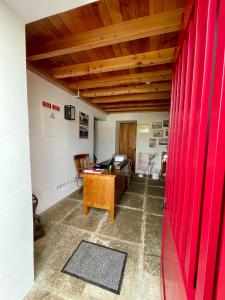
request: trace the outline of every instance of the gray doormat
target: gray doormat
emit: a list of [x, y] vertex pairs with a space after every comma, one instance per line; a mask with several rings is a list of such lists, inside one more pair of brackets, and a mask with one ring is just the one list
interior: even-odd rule
[[65, 265], [62, 270], [63, 273], [70, 275], [112, 292], [116, 294], [120, 294], [123, 276], [127, 257], [127, 253], [113, 249], [100, 245], [86, 241], [81, 241], [76, 249]]

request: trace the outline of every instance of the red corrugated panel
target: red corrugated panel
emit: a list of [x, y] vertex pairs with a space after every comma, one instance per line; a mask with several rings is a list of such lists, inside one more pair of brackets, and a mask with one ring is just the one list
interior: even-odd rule
[[[162, 258], [164, 282], [164, 297], [169, 300], [200, 299], [215, 299], [220, 300], [225, 299], [224, 289], [221, 285], [225, 277], [225, 268], [221, 267], [221, 262], [225, 261], [225, 244], [220, 242], [219, 237], [224, 238], [225, 224], [224, 215], [221, 211], [221, 207], [224, 187], [225, 157], [224, 153], [225, 147], [225, 90], [224, 86], [225, 58], [225, 0], [197, 0], [195, 4], [194, 20], [190, 21], [187, 35], [179, 55], [177, 64], [174, 68], [171, 107], [167, 178], [165, 198], [166, 206], [166, 212], [164, 218]], [[217, 21], [219, 28], [217, 32]]]

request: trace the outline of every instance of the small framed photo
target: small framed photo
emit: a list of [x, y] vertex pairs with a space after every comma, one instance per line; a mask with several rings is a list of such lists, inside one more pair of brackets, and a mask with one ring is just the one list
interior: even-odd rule
[[168, 130], [165, 130], [165, 137], [168, 137]]
[[89, 129], [88, 131], [89, 121], [89, 116], [87, 114], [80, 112], [79, 115], [79, 138], [82, 139], [88, 139], [88, 133]]
[[82, 139], [88, 139], [88, 128], [80, 126], [79, 131], [79, 138]]
[[81, 126], [84, 126], [88, 127], [89, 123], [89, 116], [87, 114], [80, 112], [79, 115], [79, 122]]
[[152, 148], [156, 148], [156, 140], [157, 139], [151, 138], [149, 140], [149, 147]]
[[168, 129], [169, 125], [169, 120], [163, 120], [163, 127], [167, 127]]
[[163, 137], [163, 130], [153, 130], [153, 137]]
[[168, 145], [168, 138], [159, 138], [159, 145]]
[[152, 122], [152, 129], [161, 129], [162, 127], [162, 122]]

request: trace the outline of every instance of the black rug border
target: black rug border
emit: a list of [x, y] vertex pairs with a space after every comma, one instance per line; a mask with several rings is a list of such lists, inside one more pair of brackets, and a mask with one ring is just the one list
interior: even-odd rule
[[[104, 245], [102, 245], [92, 242], [84, 240], [81, 240], [79, 244], [72, 254], [69, 258], [64, 266], [61, 271], [63, 273], [71, 276], [77, 278], [94, 285], [106, 290], [107, 290], [118, 295], [120, 295], [124, 273], [127, 259], [128, 253], [126, 252], [111, 248]], [[119, 285], [117, 290], [109, 288], [109, 287], [99, 284], [94, 281], [87, 279], [83, 277], [64, 270], [72, 258], [73, 256], [79, 248], [80, 246], [83, 242], [91, 244], [104, 248], [117, 252], [124, 254], [125, 256], [121, 272], [120, 276]]]

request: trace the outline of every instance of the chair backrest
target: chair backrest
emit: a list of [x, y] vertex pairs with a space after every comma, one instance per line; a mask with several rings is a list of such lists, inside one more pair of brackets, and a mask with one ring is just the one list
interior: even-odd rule
[[89, 162], [89, 154], [77, 154], [79, 155], [75, 155], [74, 158], [75, 164], [77, 169], [78, 175], [79, 176], [86, 167], [87, 169]]

